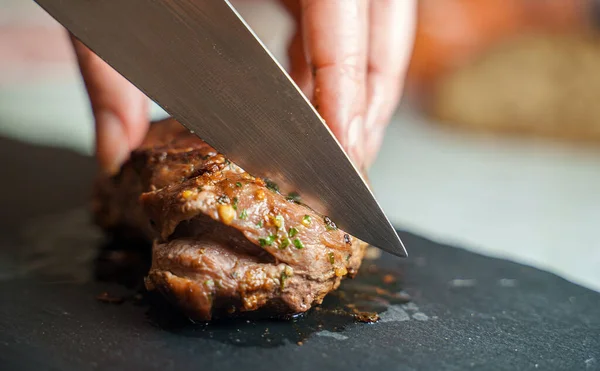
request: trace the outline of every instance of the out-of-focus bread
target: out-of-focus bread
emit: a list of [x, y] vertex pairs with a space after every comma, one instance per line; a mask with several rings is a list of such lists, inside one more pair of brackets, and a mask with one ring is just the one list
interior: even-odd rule
[[482, 132], [522, 134], [557, 138], [600, 141], [600, 38], [590, 35], [533, 35], [520, 37], [495, 48], [468, 65], [463, 67], [444, 77], [437, 85], [429, 107], [433, 116], [449, 125]]

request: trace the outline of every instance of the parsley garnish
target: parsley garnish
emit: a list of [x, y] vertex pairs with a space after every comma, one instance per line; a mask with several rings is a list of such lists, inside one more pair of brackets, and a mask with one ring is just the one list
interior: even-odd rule
[[285, 282], [288, 277], [288, 276], [285, 271], [285, 269], [281, 272], [280, 279], [280, 286], [281, 290], [283, 290], [285, 286]]
[[303, 249], [304, 247], [304, 246], [301, 240], [297, 238], [293, 241], [294, 246], [298, 249]]
[[276, 238], [275, 235], [271, 234], [266, 238], [259, 238], [259, 243], [261, 247], [267, 246], [271, 246], [275, 239]]

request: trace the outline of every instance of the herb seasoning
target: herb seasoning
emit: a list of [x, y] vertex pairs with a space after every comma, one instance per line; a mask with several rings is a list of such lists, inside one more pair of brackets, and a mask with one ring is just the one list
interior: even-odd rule
[[275, 192], [279, 193], [279, 189], [278, 185], [274, 182], [268, 179], [264, 179], [266, 187], [270, 190], [274, 192]]
[[278, 215], [273, 218], [273, 224], [279, 229], [281, 229], [282, 228], [284, 224], [284, 220], [282, 216], [280, 215]]
[[261, 247], [267, 246], [271, 246], [275, 239], [276, 238], [275, 235], [271, 234], [266, 238], [259, 238], [259, 243]]
[[298, 249], [303, 249], [304, 247], [304, 245], [300, 239], [296, 238], [293, 242], [294, 246]]
[[336, 225], [329, 217], [325, 216], [324, 219], [324, 220], [326, 227], [327, 230], [336, 230], [338, 229]]
[[347, 244], [351, 244], [351, 240], [349, 234], [344, 234], [344, 242]]
[[217, 198], [217, 202], [220, 204], [223, 204], [230, 203], [230, 200], [228, 196], [226, 195], [222, 195]]
[[284, 237], [281, 242], [279, 246], [280, 249], [284, 249], [288, 247], [290, 244], [290, 239], [286, 237]]
[[302, 219], [302, 224], [306, 226], [310, 225], [312, 221], [312, 219], [310, 215], [304, 215]]
[[285, 269], [281, 272], [280, 279], [280, 286], [281, 290], [283, 290], [285, 286], [285, 282], [288, 277], [287, 273], [286, 275], [286, 271]]

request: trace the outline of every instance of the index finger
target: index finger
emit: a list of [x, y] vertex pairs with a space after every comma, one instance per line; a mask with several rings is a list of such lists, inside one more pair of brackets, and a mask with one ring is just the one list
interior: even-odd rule
[[302, 0], [302, 24], [307, 57], [313, 70], [314, 91], [313, 100], [316, 108], [335, 135], [357, 165], [361, 166], [363, 151], [362, 134], [366, 103], [367, 28], [368, 22], [368, 0]]

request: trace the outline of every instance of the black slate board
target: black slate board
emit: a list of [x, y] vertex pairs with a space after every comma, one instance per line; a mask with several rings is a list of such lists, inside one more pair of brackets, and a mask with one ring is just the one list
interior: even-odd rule
[[[290, 322], [274, 321], [251, 322], [239, 321], [204, 326], [189, 323], [165, 324], [152, 319], [147, 306], [126, 302], [120, 305], [104, 304], [95, 299], [97, 293], [127, 291], [118, 285], [97, 282], [90, 278], [94, 253], [101, 240], [86, 218], [85, 203], [94, 169], [92, 160], [61, 150], [35, 147], [0, 139], [0, 157], [15, 160], [5, 165], [8, 182], [2, 182], [0, 222], [0, 370], [84, 370], [88, 369], [225, 370], [245, 369], [286, 370], [467, 369], [600, 369], [600, 294], [576, 285], [549, 273], [508, 261], [486, 257], [457, 248], [441, 245], [407, 233], [402, 234], [412, 256], [403, 260], [385, 255], [376, 262], [380, 268], [395, 272], [401, 279], [404, 290], [412, 296], [412, 303], [394, 305], [382, 313], [382, 322], [374, 324], [346, 322], [336, 328], [324, 327], [306, 335], [301, 346], [296, 344], [296, 328], [306, 324], [310, 317]], [[265, 328], [270, 330], [271, 343], [265, 342]]]

